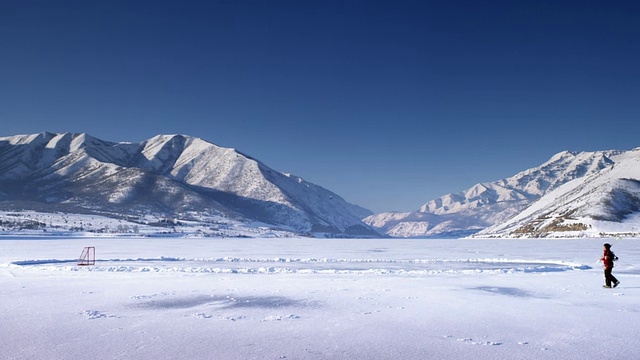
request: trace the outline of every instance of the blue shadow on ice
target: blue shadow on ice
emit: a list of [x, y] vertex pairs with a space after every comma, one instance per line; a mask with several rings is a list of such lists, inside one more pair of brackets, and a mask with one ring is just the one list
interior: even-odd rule
[[136, 306], [155, 309], [183, 309], [209, 305], [218, 308], [230, 309], [231, 308], [264, 308], [309, 307], [309, 303], [285, 297], [277, 296], [256, 296], [242, 297], [220, 296], [206, 296], [185, 297], [148, 301], [134, 305]]
[[482, 291], [498, 295], [503, 295], [517, 297], [521, 297], [540, 298], [540, 297], [521, 289], [509, 287], [503, 287], [483, 286], [478, 287], [470, 288], [470, 290]]

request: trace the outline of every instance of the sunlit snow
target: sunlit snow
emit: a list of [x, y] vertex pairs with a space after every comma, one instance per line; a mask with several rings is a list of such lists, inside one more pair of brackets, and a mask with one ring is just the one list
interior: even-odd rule
[[[635, 341], [639, 328], [640, 239], [609, 240], [620, 259], [613, 271], [622, 283], [617, 289], [603, 289], [603, 273], [597, 259], [601, 256], [602, 240], [591, 239], [573, 240], [369, 240], [173, 238], [67, 238], [53, 237], [0, 237], [0, 302], [2, 306], [0, 351], [5, 359], [85, 358], [89, 353], [104, 359], [170, 358], [175, 359], [605, 359], [632, 359], [640, 357]], [[77, 258], [85, 246], [95, 246], [97, 257], [95, 266], [76, 266]]]

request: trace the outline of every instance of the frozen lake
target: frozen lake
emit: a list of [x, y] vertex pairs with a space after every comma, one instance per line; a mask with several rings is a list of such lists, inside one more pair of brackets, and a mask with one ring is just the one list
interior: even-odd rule
[[[301, 239], [25, 238], [0, 237], [0, 302], [4, 308], [0, 315], [0, 351], [6, 359], [85, 358], [88, 352], [104, 359], [178, 358], [191, 359], [307, 359], [506, 358], [531, 359], [640, 358], [640, 352], [632, 345], [639, 329], [640, 267], [640, 240], [609, 240], [620, 259], [613, 272], [623, 282], [617, 289], [603, 289], [602, 267], [596, 260], [601, 256], [603, 240], [396, 240]], [[97, 262], [92, 266], [75, 266], [83, 246], [95, 246]]]

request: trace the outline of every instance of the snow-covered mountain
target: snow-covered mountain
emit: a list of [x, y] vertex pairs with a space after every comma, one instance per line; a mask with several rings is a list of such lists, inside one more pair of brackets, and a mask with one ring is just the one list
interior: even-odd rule
[[477, 237], [565, 237], [637, 235], [640, 231], [640, 148], [612, 156], [616, 163], [598, 172], [571, 181], [549, 192], [529, 207], [506, 222], [497, 224], [478, 233]]
[[493, 182], [477, 184], [469, 189], [459, 193], [446, 195], [428, 202], [417, 211], [402, 213], [397, 212], [377, 214], [365, 218], [364, 222], [384, 233], [396, 237], [419, 237], [432, 236], [445, 237], [450, 236], [457, 237], [470, 235], [488, 227], [501, 223], [512, 217], [549, 192], [574, 179], [596, 174], [616, 163], [613, 159], [625, 155], [620, 151], [605, 151], [577, 153], [566, 151], [557, 154], [540, 166], [519, 173], [512, 177]]
[[182, 135], [160, 135], [140, 143], [116, 143], [104, 141], [85, 134], [61, 133], [46, 133], [0, 137], [0, 209], [15, 210], [60, 211], [70, 213], [91, 213], [112, 216], [140, 216], [151, 213], [179, 219], [195, 219], [196, 214], [229, 218], [245, 222], [256, 221], [301, 233], [318, 232], [335, 234], [374, 235], [374, 231], [359, 220], [372, 213], [365, 209], [348, 203], [338, 195], [298, 177], [276, 171], [257, 160], [232, 149], [220, 147], [201, 139]]

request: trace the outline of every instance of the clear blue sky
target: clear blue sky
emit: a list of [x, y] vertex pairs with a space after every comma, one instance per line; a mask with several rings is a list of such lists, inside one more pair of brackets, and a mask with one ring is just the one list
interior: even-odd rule
[[85, 132], [105, 140], [138, 142], [159, 134], [182, 133], [241, 150], [280, 171], [291, 172], [374, 211], [413, 210], [432, 198], [462, 190], [476, 183], [501, 179], [543, 162], [557, 152], [639, 148], [640, 144], [640, 10], [636, 2], [604, 1], [240, 1], [53, 1], [3, 0], [0, 6], [0, 136], [40, 132]]

